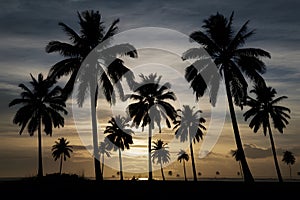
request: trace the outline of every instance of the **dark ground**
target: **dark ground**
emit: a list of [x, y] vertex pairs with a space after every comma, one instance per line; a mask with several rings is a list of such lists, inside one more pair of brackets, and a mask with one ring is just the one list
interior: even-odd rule
[[196, 182], [192, 181], [132, 181], [128, 180], [124, 181], [110, 180], [106, 180], [102, 182], [98, 182], [91, 180], [71, 178], [66, 179], [53, 177], [40, 180], [32, 178], [31, 179], [13, 180], [0, 181], [0, 189], [1, 197], [6, 196], [10, 199], [83, 199], [91, 198], [100, 199], [175, 199], [181, 199], [192, 198], [201, 199], [209, 197], [209, 199], [221, 198], [222, 199], [268, 199], [273, 198], [275, 199], [283, 197], [283, 199], [291, 198], [300, 199], [300, 182], [285, 182], [281, 183], [275, 182], [262, 181], [251, 183], [247, 183], [239, 181], [220, 181], [216, 180], [210, 181], [206, 181], [200, 180]]

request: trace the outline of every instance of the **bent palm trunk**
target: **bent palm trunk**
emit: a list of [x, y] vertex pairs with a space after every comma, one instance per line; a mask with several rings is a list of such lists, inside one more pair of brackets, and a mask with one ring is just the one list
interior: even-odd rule
[[283, 182], [283, 181], [280, 170], [277, 158], [275, 146], [274, 140], [272, 135], [271, 126], [270, 128], [270, 123], [268, 122], [269, 135], [271, 144], [271, 147], [273, 154], [274, 161], [277, 174], [279, 182]]
[[244, 181], [247, 182], [254, 182], [254, 179], [252, 175], [248, 165], [246, 159], [244, 152], [242, 143], [239, 132], [237, 121], [235, 114], [232, 98], [229, 82], [227, 78], [228, 74], [227, 76], [226, 70], [224, 70], [225, 74], [225, 83], [227, 96], [229, 107], [230, 114], [233, 128], [236, 145], [241, 157], [240, 160], [242, 167], [244, 177]]

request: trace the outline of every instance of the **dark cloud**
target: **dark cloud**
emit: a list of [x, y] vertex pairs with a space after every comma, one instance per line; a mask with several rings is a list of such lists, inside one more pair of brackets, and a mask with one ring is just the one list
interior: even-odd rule
[[245, 154], [247, 158], [254, 158], [252, 159], [259, 158], [264, 158], [268, 157], [272, 155], [271, 149], [269, 148], [262, 148], [255, 146], [257, 145], [251, 144], [244, 144], [244, 148]]
[[[253, 144], [244, 144], [244, 151], [247, 158], [255, 159], [260, 158], [265, 158], [273, 156], [271, 148], [272, 147], [266, 148], [259, 147]], [[276, 148], [276, 153], [279, 160], [283, 154], [284, 150], [288, 150], [294, 153], [295, 156], [300, 156], [300, 147], [292, 147], [288, 149], [280, 148]], [[229, 152], [230, 156], [232, 155], [231, 152]]]

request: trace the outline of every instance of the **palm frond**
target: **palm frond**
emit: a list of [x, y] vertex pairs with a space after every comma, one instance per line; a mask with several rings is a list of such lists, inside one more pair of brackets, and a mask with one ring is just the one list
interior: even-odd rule
[[242, 26], [239, 30], [235, 36], [232, 40], [229, 46], [229, 51], [232, 51], [243, 45], [248, 38], [254, 34], [254, 30], [248, 31], [248, 25], [250, 21], [251, 20], [247, 20]]
[[76, 58], [78, 57], [74, 58], [70, 58], [64, 59], [63, 60], [58, 62], [51, 67], [48, 74], [48, 77], [55, 79], [58, 79], [62, 77], [63, 76], [67, 76], [71, 73], [75, 71], [76, 71], [77, 68], [78, 70], [81, 64], [80, 62], [80, 58]]
[[75, 44], [80, 44], [81, 40], [80, 36], [71, 28], [69, 26], [62, 22], [59, 22], [58, 25], [62, 27], [63, 31], [68, 35], [70, 40]]
[[115, 46], [108, 47], [104, 49], [100, 52], [99, 52], [101, 57], [108, 59], [109, 58], [115, 59], [119, 57], [126, 56], [132, 57], [133, 58], [137, 58], [138, 56], [137, 50], [136, 50], [134, 46], [128, 43], [122, 43], [124, 44], [113, 45]]
[[189, 35], [190, 37], [190, 41], [192, 42], [196, 42], [204, 46], [202, 47], [207, 51], [210, 56], [214, 55], [214, 53], [219, 51], [220, 49], [216, 43], [204, 33], [201, 31], [195, 31]]
[[47, 47], [45, 49], [47, 53], [57, 52], [61, 54], [62, 56], [69, 57], [76, 57], [81, 54], [80, 53], [78, 50], [78, 48], [70, 44], [58, 41], [51, 41], [45, 46]]
[[189, 49], [182, 54], [182, 60], [193, 59], [198, 59], [207, 58], [209, 56], [204, 48], [191, 48]]
[[101, 41], [102, 42], [103, 42], [108, 39], [115, 35], [116, 34], [118, 29], [117, 24], [118, 24], [120, 20], [119, 19], [115, 19], [110, 26], [106, 33], [103, 37]]
[[[272, 105], [276, 104], [283, 100], [289, 98], [286, 96], [283, 96], [279, 97], [270, 102]], [[286, 108], [281, 107], [281, 109], [286, 110]], [[290, 112], [289, 108], [287, 111]]]
[[271, 57], [270, 53], [262, 49], [258, 48], [239, 48], [241, 49], [237, 49], [234, 51], [234, 55], [237, 56], [256, 57], [266, 57], [271, 58]]

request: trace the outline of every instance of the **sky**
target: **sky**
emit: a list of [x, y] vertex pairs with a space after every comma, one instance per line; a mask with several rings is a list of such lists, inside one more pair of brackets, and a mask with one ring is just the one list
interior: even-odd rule
[[[284, 178], [289, 178], [289, 167], [281, 161], [284, 150], [293, 151], [297, 161], [292, 167], [292, 178], [300, 178], [297, 174], [300, 169], [300, 137], [298, 133], [300, 113], [299, 103], [300, 45], [299, 1], [293, 0], [258, 1], [218, 0], [204, 1], [200, 0], [184, 1], [162, 1], [130, 0], [126, 1], [56, 0], [51, 1], [13, 0], [9, 1], [0, 1], [1, 10], [0, 15], [0, 110], [0, 177], [23, 177], [35, 175], [37, 170], [37, 136], [30, 137], [27, 132], [19, 135], [19, 127], [11, 122], [17, 108], [8, 108], [9, 102], [20, 94], [19, 83], [28, 83], [31, 73], [36, 77], [38, 73], [47, 74], [51, 66], [62, 59], [61, 55], [45, 53], [45, 46], [52, 40], [69, 41], [57, 23], [64, 22], [75, 30], [79, 30], [77, 13], [89, 9], [98, 10], [102, 15], [104, 24], [108, 27], [113, 20], [119, 18], [119, 31], [115, 38], [116, 42], [128, 40], [138, 48], [139, 59], [124, 58], [125, 64], [133, 70], [137, 78], [140, 73], [156, 73], [163, 76], [162, 82], [170, 82], [172, 87], [177, 94], [178, 100], [175, 104], [178, 108], [184, 104], [199, 106], [207, 120], [205, 125], [208, 129], [204, 139], [195, 145], [195, 154], [204, 153], [202, 157], [196, 156], [197, 172], [201, 172], [201, 177], [216, 178], [216, 171], [221, 172], [217, 177], [238, 178], [239, 165], [231, 155], [230, 151], [236, 149], [226, 102], [221, 90], [218, 107], [213, 109], [204, 96], [198, 103], [184, 79], [184, 67], [188, 64], [180, 59], [181, 52], [194, 45], [188, 41], [188, 35], [194, 31], [201, 30], [204, 19], [218, 12], [227, 17], [234, 11], [233, 25], [236, 29], [250, 19], [249, 27], [256, 32], [247, 42], [246, 46], [261, 48], [271, 53], [271, 59], [264, 59], [268, 70], [263, 75], [268, 85], [275, 88], [279, 96], [289, 96], [281, 104], [291, 109], [289, 124], [282, 135], [275, 128], [273, 131], [280, 167]], [[87, 127], [90, 122], [87, 110], [81, 111], [71, 98], [66, 106], [69, 112], [65, 120], [65, 127], [53, 130], [52, 138], [43, 134], [43, 152], [44, 174], [58, 172], [59, 164], [51, 157], [51, 147], [59, 137], [66, 137], [75, 150], [69, 159], [64, 163], [63, 171], [83, 175], [87, 177], [94, 177], [93, 162], [91, 151], [91, 136]], [[247, 161], [254, 178], [276, 178], [276, 174], [268, 137], [263, 135], [261, 131], [255, 134], [241, 116], [245, 110], [235, 107]], [[146, 176], [145, 171], [147, 167], [147, 131], [135, 130], [134, 143], [130, 149], [123, 152], [124, 177], [129, 178], [133, 175]], [[180, 148], [188, 148], [187, 144], [182, 144], [174, 139], [174, 131], [165, 128], [161, 135], [154, 131], [153, 140], [161, 138], [169, 142], [172, 160], [164, 167], [165, 173], [172, 171], [174, 175], [166, 175], [166, 179], [183, 178], [182, 164], [175, 160]], [[98, 113], [100, 141], [103, 137], [103, 131], [109, 117], [121, 112], [128, 102], [111, 107], [103, 100], [99, 100], [100, 109]], [[118, 165], [118, 155], [113, 152], [111, 158], [106, 158], [105, 178], [117, 177]], [[154, 164], [154, 177], [161, 178], [159, 165]], [[192, 179], [191, 160], [187, 164], [187, 176]], [[205, 146], [207, 151], [202, 150]]]

